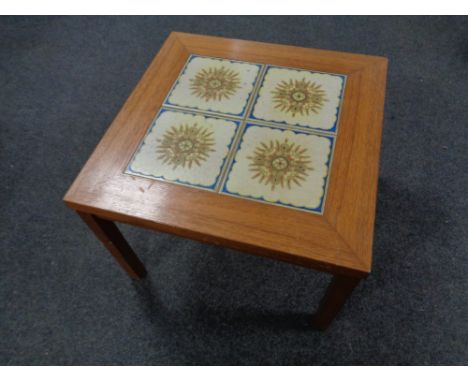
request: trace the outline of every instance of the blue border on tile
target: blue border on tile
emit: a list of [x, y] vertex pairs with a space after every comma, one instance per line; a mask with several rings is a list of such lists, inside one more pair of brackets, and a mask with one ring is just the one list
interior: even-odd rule
[[[343, 100], [343, 96], [346, 84], [347, 76], [342, 74], [337, 74], [333, 73], [316, 71], [304, 69], [281, 66], [267, 64], [266, 69], [263, 76], [262, 81], [259, 87], [252, 106], [250, 114], [247, 118], [250, 120], [272, 122], [279, 124], [286, 124], [292, 126], [296, 126], [304, 128], [315, 129], [320, 131], [324, 131], [332, 133], [337, 133], [337, 127], [339, 122], [341, 109]], [[301, 124], [291, 124], [285, 121], [279, 121], [263, 119], [258, 118], [254, 116], [255, 107], [257, 103], [267, 75], [269, 70], [274, 68], [284, 69], [298, 71], [305, 71], [311, 73], [325, 74], [334, 76], [341, 77], [342, 83], [340, 92], [338, 105], [336, 108], [336, 116], [334, 124], [331, 129], [327, 129]]]
[[[138, 175], [157, 180], [161, 180], [170, 183], [181, 184], [183, 185], [206, 189], [215, 190], [226, 162], [226, 160], [229, 156], [234, 139], [241, 123], [241, 121], [234, 120], [214, 117], [205, 115], [202, 115], [186, 111], [177, 111], [161, 107], [148, 130], [128, 164], [125, 172], [126, 174], [138, 176]], [[167, 179], [163, 176], [155, 176], [150, 174], [146, 174], [132, 169], [131, 166], [135, 158], [141, 150], [144, 145], [149, 134], [153, 131], [160, 116], [166, 112], [170, 112], [184, 114], [201, 117], [208, 119], [215, 119], [232, 122], [236, 124], [235, 130], [228, 145], [226, 154], [220, 166], [218, 175], [217, 175], [213, 184], [209, 186], [188, 182], [177, 179], [175, 180]]]
[[[330, 166], [336, 137], [314, 134], [314, 132], [300, 132], [283, 128], [266, 126], [254, 123], [247, 123], [242, 134], [242, 136], [235, 151], [235, 154], [227, 172], [227, 175], [220, 191], [223, 194], [237, 196], [241, 198], [261, 201], [271, 205], [278, 205], [299, 210], [304, 210], [321, 214], [323, 213], [324, 202], [326, 198], [328, 180], [330, 172]], [[241, 148], [247, 130], [252, 126], [256, 126], [262, 128], [267, 128], [277, 130], [293, 132], [295, 134], [314, 135], [329, 139], [331, 145], [329, 154], [325, 164], [327, 168], [327, 173], [324, 178], [323, 193], [320, 201], [320, 205], [316, 208], [299, 207], [292, 204], [284, 203], [279, 201], [275, 202], [268, 201], [262, 197], [255, 197], [247, 195], [243, 195], [235, 192], [228, 191], [226, 186], [229, 180], [233, 166], [237, 162], [236, 157]]]
[[[184, 108], [189, 109], [198, 110], [202, 112], [210, 112], [220, 114], [235, 116], [239, 118], [243, 118], [250, 100], [255, 87], [257, 81], [261, 72], [263, 66], [262, 64], [247, 62], [248, 61], [231, 60], [223, 58], [207, 56], [197, 55], [190, 55], [187, 61], [184, 65], [175, 82], [172, 86], [169, 92], [164, 101], [162, 106], [172, 106]], [[205, 109], [172, 103], [169, 100], [173, 92], [179, 83], [181, 78], [185, 73], [190, 62], [197, 57], [202, 58], [212, 59], [222, 61], [227, 61], [233, 63], [241, 63], [246, 64], [253, 65], [258, 67], [258, 71], [252, 83], [251, 82], [252, 88], [248, 94], [245, 101], [244, 106], [241, 112], [237, 114], [225, 112], [214, 110], [209, 108]]]

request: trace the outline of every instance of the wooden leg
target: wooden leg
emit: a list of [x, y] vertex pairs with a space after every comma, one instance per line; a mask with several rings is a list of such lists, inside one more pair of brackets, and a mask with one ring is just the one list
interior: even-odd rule
[[360, 279], [346, 276], [337, 276], [336, 274], [333, 278], [324, 296], [316, 313], [314, 314], [312, 324], [317, 329], [324, 330], [328, 327], [339, 312], [354, 289], [359, 283]]
[[134, 252], [117, 227], [112, 221], [106, 220], [94, 215], [77, 211], [77, 212], [83, 220], [95, 234], [122, 267], [132, 278], [137, 279], [143, 278], [146, 274], [146, 270]]

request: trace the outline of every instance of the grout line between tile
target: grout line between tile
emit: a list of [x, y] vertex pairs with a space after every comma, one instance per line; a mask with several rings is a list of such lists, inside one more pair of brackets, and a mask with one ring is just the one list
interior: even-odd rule
[[186, 113], [194, 114], [211, 117], [216, 117], [216, 118], [232, 120], [239, 122], [239, 121], [243, 121], [243, 117], [237, 117], [232, 115], [213, 112], [203, 111], [192, 109], [185, 107], [170, 105], [163, 105], [162, 104], [161, 109], [165, 109], [175, 111], [188, 112]]
[[233, 161], [238, 149], [237, 149], [244, 131], [246, 123], [242, 121], [239, 127], [238, 131], [235, 136], [230, 150], [225, 161], [224, 167], [221, 171], [218, 182], [215, 188], [215, 192], [219, 193], [221, 189], [224, 184], [227, 173], [231, 166], [232, 161]]
[[251, 113], [253, 106], [254, 103], [257, 98], [260, 86], [263, 81], [267, 66], [266, 65], [262, 65], [262, 67], [256, 81], [246, 108], [243, 119], [245, 121]]
[[214, 190], [219, 193], [224, 184], [229, 170], [236, 154], [238, 150], [238, 146], [240, 142], [243, 133], [245, 129], [247, 117], [250, 115], [254, 103], [257, 97], [258, 92], [266, 71], [266, 65], [262, 65], [261, 69], [256, 80], [254, 87], [250, 95], [250, 98], [245, 109], [245, 112], [240, 125], [239, 130], [236, 135], [231, 148], [227, 156], [225, 164], [221, 172], [219, 180], [217, 185]]
[[267, 121], [253, 119], [247, 118], [246, 121], [247, 123], [262, 126], [278, 128], [295, 131], [324, 136], [331, 137], [336, 137], [335, 133], [325, 131], [314, 128], [306, 127], [300, 127], [283, 123], [278, 123]]

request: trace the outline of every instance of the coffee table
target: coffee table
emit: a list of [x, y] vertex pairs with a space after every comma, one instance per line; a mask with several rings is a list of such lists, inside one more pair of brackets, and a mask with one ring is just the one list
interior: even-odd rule
[[314, 327], [324, 329], [329, 325], [359, 281], [370, 273], [378, 175], [378, 168], [387, 66], [387, 58], [172, 32], [64, 197], [65, 203], [79, 214], [128, 274], [137, 279], [146, 275], [145, 268], [117, 228], [114, 221], [130, 224], [223, 246], [312, 268], [333, 274], [333, 279], [312, 321]]

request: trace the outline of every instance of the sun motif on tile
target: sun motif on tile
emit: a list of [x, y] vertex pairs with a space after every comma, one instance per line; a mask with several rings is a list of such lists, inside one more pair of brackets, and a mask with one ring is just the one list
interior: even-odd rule
[[253, 95], [255, 85], [263, 65], [210, 57], [190, 56], [164, 102], [167, 107], [173, 106], [196, 110], [202, 112], [214, 112], [239, 118], [243, 117], [249, 103]]
[[307, 70], [270, 66], [268, 65], [258, 90], [249, 119], [273, 122], [293, 126], [325, 130], [335, 134], [338, 128], [341, 105], [346, 76], [336, 74], [317, 72]]
[[125, 172], [131, 175], [139, 176], [206, 189], [214, 190], [221, 179], [221, 173], [235, 136], [241, 122], [164, 108], [160, 110], [129, 164]]
[[156, 147], [156, 151], [159, 155], [158, 159], [161, 159], [163, 164], [169, 163], [175, 170], [178, 166], [190, 168], [194, 165], [200, 166], [200, 164], [208, 159], [210, 152], [214, 151], [213, 147], [215, 143], [213, 136], [213, 132], [195, 123], [192, 125], [186, 124], [182, 124], [177, 127], [173, 126], [163, 135], [162, 139], [157, 139], [158, 144]]
[[323, 212], [323, 207], [328, 177], [330, 156], [333, 147], [334, 137], [318, 135], [312, 132], [300, 132], [288, 129], [251, 124], [247, 124], [242, 132], [235, 155], [229, 166], [221, 192], [227, 194], [283, 206], [302, 209], [319, 213]]
[[305, 181], [309, 171], [314, 170], [311, 166], [310, 156], [307, 153], [307, 149], [297, 144], [289, 142], [287, 138], [283, 141], [275, 140], [270, 140], [268, 144], [263, 142], [255, 148], [253, 155], [246, 157], [250, 160], [249, 169], [253, 174], [252, 179], [258, 179], [259, 182], [271, 186], [272, 191], [278, 186], [282, 188], [286, 187], [290, 190], [293, 185], [301, 186], [301, 182]]
[[304, 115], [309, 115], [311, 112], [317, 114], [327, 100], [325, 97], [325, 92], [320, 85], [302, 78], [301, 80], [297, 80], [289, 79], [289, 81], [281, 80], [272, 92], [273, 97], [274, 107], [286, 113], [290, 113], [293, 117], [297, 114]]
[[193, 94], [198, 97], [204, 99], [207, 103], [211, 100], [220, 101], [224, 98], [229, 99], [240, 87], [240, 78], [239, 73], [231, 69], [227, 69], [223, 66], [219, 68], [211, 67], [207, 69], [203, 69], [196, 74], [195, 77], [190, 79], [190, 88]]

